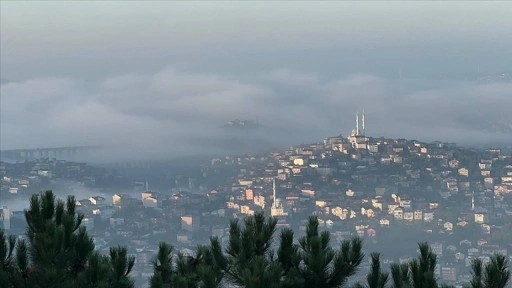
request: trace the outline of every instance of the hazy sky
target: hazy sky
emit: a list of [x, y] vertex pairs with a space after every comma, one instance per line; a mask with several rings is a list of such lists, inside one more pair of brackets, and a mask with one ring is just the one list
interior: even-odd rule
[[481, 75], [512, 70], [512, 2], [368, 2], [304, 2], [183, 2], [165, 1], [143, 2], [127, 1], [99, 2], [1, 1], [1, 8], [1, 116], [0, 145], [2, 149], [95, 144], [111, 147], [128, 154], [153, 155], [188, 153], [193, 150], [225, 145], [221, 138], [227, 136], [217, 127], [232, 118], [258, 119], [268, 129], [253, 137], [267, 143], [288, 143], [314, 141], [336, 133], [348, 134], [353, 126], [355, 110], [367, 111], [368, 133], [374, 136], [387, 136], [454, 141], [512, 141], [512, 83], [508, 81], [477, 81]]

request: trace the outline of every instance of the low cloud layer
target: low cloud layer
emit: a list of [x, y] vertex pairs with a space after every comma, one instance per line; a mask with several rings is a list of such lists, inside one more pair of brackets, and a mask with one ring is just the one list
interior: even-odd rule
[[[110, 195], [108, 195], [98, 189], [89, 188], [80, 183], [69, 180], [54, 180], [45, 187], [45, 190], [51, 190], [54, 192], [58, 199], [66, 200], [69, 194], [70, 195], [74, 196], [76, 200], [84, 200], [94, 196], [100, 196], [106, 198], [107, 203], [111, 201]], [[2, 199], [2, 205], [8, 206], [11, 211], [23, 211], [24, 209], [28, 209], [30, 204], [29, 198], [26, 193], [25, 196], [17, 198], [11, 197], [6, 197]], [[115, 193], [118, 191], [114, 191], [111, 193]]]
[[[103, 158], [137, 158], [172, 157], [188, 154], [223, 153], [231, 151], [250, 151], [267, 147], [322, 140], [326, 136], [340, 134], [347, 135], [354, 126], [354, 113], [365, 111], [367, 133], [371, 136], [384, 136], [477, 143], [512, 141], [512, 114], [508, 113], [512, 105], [512, 82], [439, 81], [415, 79], [388, 79], [366, 74], [354, 74], [338, 79], [314, 73], [305, 73], [283, 69], [256, 75], [250, 81], [229, 75], [188, 72], [170, 67], [151, 74], [136, 73], [114, 76], [92, 83], [77, 79], [55, 78], [34, 79], [20, 82], [1, 82], [1, 133], [0, 144], [3, 149], [48, 147], [82, 145], [98, 145], [105, 148]], [[237, 119], [259, 120], [261, 128], [254, 132], [241, 132], [227, 131], [221, 127], [226, 121]]]

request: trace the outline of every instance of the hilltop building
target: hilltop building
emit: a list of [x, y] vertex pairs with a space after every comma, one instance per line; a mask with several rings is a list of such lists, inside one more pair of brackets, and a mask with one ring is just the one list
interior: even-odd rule
[[272, 217], [281, 216], [287, 216], [288, 214], [289, 213], [285, 212], [281, 202], [280, 199], [276, 198], [276, 194], [275, 179], [273, 181], [273, 203], [271, 209], [271, 215]]
[[352, 147], [356, 149], [367, 149], [368, 145], [368, 139], [365, 135], [365, 113], [363, 112], [361, 116], [361, 122], [360, 124], [359, 117], [359, 113], [356, 113], [356, 126], [348, 138], [349, 141]]

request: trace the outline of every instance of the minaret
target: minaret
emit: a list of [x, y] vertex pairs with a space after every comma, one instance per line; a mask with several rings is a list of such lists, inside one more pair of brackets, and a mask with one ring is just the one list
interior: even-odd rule
[[363, 109], [362, 118], [362, 135], [365, 135], [365, 114]]
[[474, 192], [473, 190], [472, 197], [472, 201], [471, 208], [473, 212], [475, 208], [475, 201]]
[[272, 217], [281, 216], [287, 216], [288, 214], [289, 213], [285, 212], [283, 208], [281, 203], [277, 201], [276, 195], [275, 180], [274, 178], [273, 180], [273, 197], [274, 199], [273, 204], [271, 208], [271, 215]]
[[275, 179], [273, 179], [273, 203], [272, 207], [275, 208], [277, 208], [276, 197]]
[[356, 116], [356, 135], [359, 135], [359, 115], [357, 111]]

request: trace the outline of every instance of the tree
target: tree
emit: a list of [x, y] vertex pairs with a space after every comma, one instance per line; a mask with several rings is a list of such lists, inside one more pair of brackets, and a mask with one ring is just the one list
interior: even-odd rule
[[409, 267], [408, 263], [399, 264], [397, 263], [392, 263], [390, 269], [391, 267], [391, 274], [392, 282], [394, 283], [392, 287], [395, 288], [407, 288], [411, 287], [410, 284], [410, 274]]
[[109, 281], [110, 287], [115, 288], [130, 288], [134, 287], [134, 282], [130, 279], [129, 275], [133, 267], [135, 262], [135, 257], [127, 255], [127, 247], [117, 246], [119, 247], [110, 247], [110, 262], [111, 264]]
[[428, 243], [424, 242], [419, 244], [419, 248], [420, 254], [418, 258], [412, 260], [409, 264], [411, 283], [414, 288], [431, 288], [438, 287], [436, 279], [434, 274], [435, 268], [437, 261], [437, 255], [433, 253]]
[[271, 248], [273, 236], [276, 230], [277, 220], [271, 217], [267, 218], [261, 213], [256, 213], [255, 215], [245, 218], [242, 225], [239, 220], [232, 220], [230, 224], [230, 229], [229, 242], [224, 254], [220, 249], [212, 249], [215, 258], [219, 268], [224, 272], [225, 280], [233, 284], [251, 288], [262, 287], [280, 287], [280, 281], [283, 273], [281, 265], [275, 257]]
[[200, 287], [209, 288], [218, 287], [222, 278], [220, 270], [216, 267], [210, 247], [202, 246], [198, 246], [194, 255], [186, 255], [180, 252], [174, 253], [173, 246], [164, 242], [160, 242], [157, 255], [153, 261], [153, 274], [150, 278], [150, 287], [155, 288], [188, 287]]
[[14, 250], [16, 246], [16, 238], [12, 234], [9, 238], [1, 228], [0, 230], [0, 281], [1, 287], [11, 287], [11, 280], [17, 273], [15, 266], [15, 259]]
[[418, 243], [420, 255], [415, 259], [403, 264], [391, 264], [391, 273], [393, 285], [391, 286], [394, 288], [437, 288], [439, 287], [448, 288], [452, 286], [444, 285], [439, 286], [435, 277], [434, 269], [437, 263], [437, 256], [431, 249], [427, 242]]
[[33, 280], [34, 287], [74, 287], [73, 282], [78, 278], [78, 274], [85, 270], [86, 264], [94, 249], [92, 238], [88, 236], [85, 227], [80, 225], [84, 216], [75, 212], [75, 200], [73, 196], [69, 196], [66, 202], [56, 199], [52, 191], [47, 191], [31, 197], [29, 209], [25, 211], [25, 216], [28, 226], [27, 231], [31, 269], [29, 277]]
[[[31, 196], [29, 209], [25, 210], [25, 218], [27, 222], [27, 240], [17, 240], [12, 235], [6, 242], [6, 236], [2, 230], [0, 237], [0, 259], [4, 260], [0, 273], [0, 279], [3, 287], [21, 287], [95, 287], [128, 288], [133, 287], [133, 282], [128, 275], [133, 267], [135, 259], [127, 256], [127, 249], [123, 247], [110, 248], [110, 256], [102, 256], [95, 252], [92, 239], [88, 234], [85, 227], [81, 225], [83, 219], [83, 215], [76, 213], [75, 197], [69, 196], [66, 202], [57, 199], [51, 190]], [[3, 272], [7, 272], [8, 278], [3, 277]]]
[[173, 273], [173, 257], [172, 253], [174, 248], [170, 245], [166, 243], [162, 242], [159, 245], [157, 254], [153, 262], [153, 274], [150, 279], [150, 284], [152, 288], [170, 288], [172, 283]]
[[281, 287], [285, 288], [302, 287], [304, 284], [304, 280], [301, 276], [299, 267], [301, 260], [299, 252], [299, 245], [293, 243], [294, 239], [294, 235], [293, 230], [286, 228], [281, 231], [280, 236], [280, 244], [277, 253], [278, 260], [281, 266], [283, 275], [281, 279]]
[[505, 288], [510, 279], [511, 272], [508, 268], [508, 262], [505, 256], [496, 254], [491, 257], [490, 262], [484, 265], [481, 259], [474, 259], [472, 263], [472, 273], [473, 277], [470, 283], [467, 287], [474, 288]]
[[134, 284], [133, 280], [128, 275], [133, 267], [136, 258], [127, 255], [127, 251], [125, 247], [119, 247], [110, 248], [110, 255], [108, 256], [101, 255], [97, 252], [94, 252], [88, 259], [87, 267], [80, 273], [76, 282], [76, 287], [82, 287], [101, 288], [105, 287], [116, 288], [133, 288]]
[[198, 263], [200, 263], [197, 268], [197, 273], [200, 280], [200, 287], [205, 288], [214, 288], [219, 287], [223, 279], [224, 275], [224, 271], [227, 265], [225, 259], [221, 259], [218, 255], [222, 253], [222, 247], [217, 237], [211, 237], [210, 240], [210, 246], [199, 246], [197, 249], [197, 257], [202, 260]]
[[371, 269], [366, 278], [367, 283], [366, 285], [356, 284], [355, 288], [385, 288], [388, 280], [389, 274], [385, 272], [382, 272], [380, 258], [380, 253], [371, 253]]
[[306, 235], [299, 239], [301, 260], [300, 273], [304, 280], [305, 287], [316, 287], [320, 288], [341, 287], [347, 280], [350, 276], [354, 275], [364, 256], [362, 252], [362, 240], [359, 238], [354, 238], [342, 241], [341, 245], [338, 251], [333, 250], [330, 245], [330, 234], [327, 230], [319, 234], [318, 227], [318, 219], [315, 217], [310, 217], [306, 231]]
[[294, 231], [286, 228], [280, 231], [278, 250], [272, 250], [272, 240], [275, 233], [277, 221], [273, 217], [266, 218], [261, 212], [254, 215], [246, 218], [242, 223], [237, 220], [233, 220], [230, 225], [229, 243], [224, 252], [217, 238], [212, 238], [210, 248], [212, 261], [210, 267], [214, 267], [218, 279], [238, 286], [254, 288], [265, 287], [298, 287], [341, 287], [349, 277], [355, 273], [364, 256], [362, 252], [362, 242], [360, 238], [343, 241], [339, 250], [335, 250], [330, 247], [330, 234], [326, 231], [319, 233], [318, 228], [318, 220], [315, 216], [310, 218], [306, 235], [300, 239], [298, 244], [294, 243]]
[[[299, 239], [298, 244], [294, 243], [294, 233], [290, 228], [281, 230], [277, 247], [272, 245], [277, 223], [276, 219], [257, 213], [241, 221], [231, 220], [228, 246], [224, 250], [218, 238], [212, 237], [208, 246], [198, 246], [192, 255], [176, 252], [170, 244], [161, 242], [153, 263], [154, 273], [150, 280], [151, 288], [216, 288], [231, 283], [239, 287], [260, 288], [344, 287], [349, 277], [354, 275], [363, 259], [362, 240], [358, 237], [342, 241], [338, 249], [333, 249], [330, 244], [330, 233], [326, 231], [320, 232], [318, 218], [309, 217], [306, 235]], [[131, 288], [135, 285], [129, 276], [135, 263], [135, 258], [128, 255], [127, 247], [111, 247], [109, 255], [100, 255], [94, 248], [91, 238], [81, 223], [83, 216], [75, 211], [75, 200], [70, 195], [66, 202], [56, 199], [51, 190], [31, 197], [29, 209], [25, 210], [27, 225], [27, 240], [9, 236], [0, 228], [0, 287], [10, 288], [15, 287], [58, 287]], [[420, 255], [407, 263], [391, 265], [392, 288], [427, 288], [450, 287], [438, 284], [434, 274], [437, 258], [426, 242], [418, 244]], [[493, 255], [489, 263], [485, 264], [477, 258], [472, 264], [473, 279], [467, 288], [505, 288], [511, 277], [507, 259], [504, 255]], [[381, 269], [380, 253], [371, 253], [371, 268], [364, 285], [358, 284], [354, 287], [385, 288], [390, 275]]]
[[200, 255], [196, 255], [200, 252], [198, 249], [195, 256], [189, 255], [179, 252], [176, 254], [175, 267], [174, 278], [173, 276], [174, 287], [187, 288], [193, 288], [197, 287], [200, 281], [198, 268], [202, 260]]
[[111, 268], [110, 259], [106, 256], [101, 255], [95, 251], [89, 258], [88, 263], [88, 268], [84, 272], [80, 274], [79, 278], [77, 279], [77, 283], [79, 283], [79, 287], [90, 287], [105, 288], [110, 287], [109, 283], [109, 279]]

